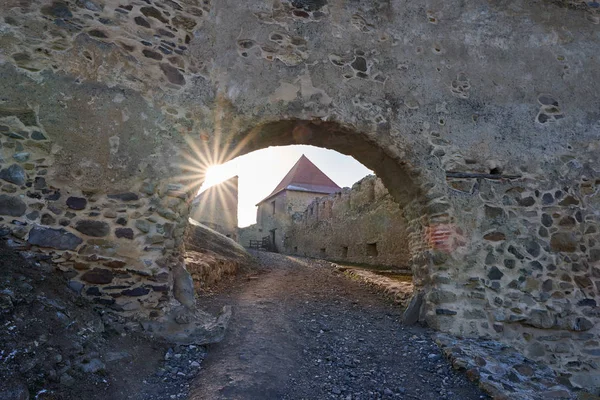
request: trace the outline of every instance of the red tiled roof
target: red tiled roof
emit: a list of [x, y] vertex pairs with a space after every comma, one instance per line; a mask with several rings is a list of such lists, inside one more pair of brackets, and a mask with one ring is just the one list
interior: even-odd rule
[[269, 196], [262, 200], [259, 204], [269, 199], [275, 195], [285, 190], [309, 192], [328, 194], [334, 193], [342, 189], [326, 175], [303, 154], [300, 158]]

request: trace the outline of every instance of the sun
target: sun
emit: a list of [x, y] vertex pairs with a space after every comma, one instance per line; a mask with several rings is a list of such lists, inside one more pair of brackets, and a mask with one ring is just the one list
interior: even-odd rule
[[226, 164], [212, 165], [207, 168], [205, 174], [205, 179], [198, 193], [202, 192], [213, 186], [223, 182], [233, 177], [235, 173], [230, 166]]

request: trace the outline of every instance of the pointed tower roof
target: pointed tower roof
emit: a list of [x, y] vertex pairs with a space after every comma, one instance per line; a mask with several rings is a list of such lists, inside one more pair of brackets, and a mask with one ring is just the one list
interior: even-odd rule
[[303, 154], [269, 196], [262, 200], [259, 204], [264, 202], [282, 191], [287, 190], [309, 192], [328, 194], [334, 193], [342, 189], [326, 175]]

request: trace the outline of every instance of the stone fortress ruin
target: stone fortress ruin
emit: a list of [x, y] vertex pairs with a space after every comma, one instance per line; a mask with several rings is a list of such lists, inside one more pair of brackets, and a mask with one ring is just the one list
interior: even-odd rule
[[195, 197], [191, 204], [190, 218], [234, 240], [238, 240], [238, 177], [236, 176], [209, 188]]
[[347, 263], [353, 263], [392, 267], [410, 270], [407, 230], [401, 210], [388, 193], [380, 179], [372, 175], [364, 178], [354, 184], [352, 188], [347, 188], [337, 193], [313, 200], [302, 214], [299, 220], [287, 233], [285, 249], [286, 253], [327, 259]]
[[[407, 231], [402, 211], [379, 179], [372, 175], [355, 183], [352, 188], [341, 188], [303, 154], [282, 180], [268, 196], [257, 204], [257, 223], [247, 227], [239, 228], [239, 244], [248, 247], [258, 246], [262, 249], [289, 254], [354, 263], [410, 269]], [[215, 207], [229, 220], [234, 220], [237, 209], [230, 214], [223, 212], [231, 201], [226, 198], [216, 203]], [[220, 191], [226, 191], [226, 182], [214, 187], [225, 186]], [[206, 209], [214, 203], [207, 198]]]
[[0, 232], [14, 248], [48, 254], [69, 280], [69, 286], [108, 310], [136, 320], [157, 323], [181, 304], [191, 312], [195, 305], [184, 260], [184, 237], [193, 196], [201, 185], [206, 167], [270, 145], [307, 144], [329, 148], [352, 156], [375, 172], [402, 210], [415, 291], [409, 312], [434, 329], [462, 336], [491, 338], [516, 347], [530, 358], [548, 363], [569, 385], [600, 391], [600, 194], [600, 66], [598, 61], [600, 9], [597, 4], [574, 0], [487, 0], [482, 2], [377, 0], [354, 2], [315, 0], [236, 1], [182, 0], [7, 0], [0, 2], [0, 111], [1, 157]]

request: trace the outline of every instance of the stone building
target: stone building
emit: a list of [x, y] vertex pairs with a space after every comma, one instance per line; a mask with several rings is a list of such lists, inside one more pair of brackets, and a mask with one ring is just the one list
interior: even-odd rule
[[236, 176], [211, 187], [198, 195], [192, 202], [190, 214], [192, 219], [234, 240], [237, 240], [238, 222], [238, 177]]
[[240, 229], [240, 244], [247, 246], [250, 240], [259, 240], [269, 235], [273, 251], [283, 251], [286, 235], [296, 219], [300, 218], [308, 205], [317, 197], [341, 191], [341, 188], [326, 175], [303, 154], [296, 163], [271, 193], [257, 204], [257, 223], [249, 227]]
[[391, 196], [379, 178], [371, 175], [355, 183], [351, 189], [346, 188], [339, 192], [313, 200], [288, 232], [284, 251], [289, 254], [294, 254], [328, 259], [336, 261], [396, 267], [410, 269], [407, 226], [401, 209]]

